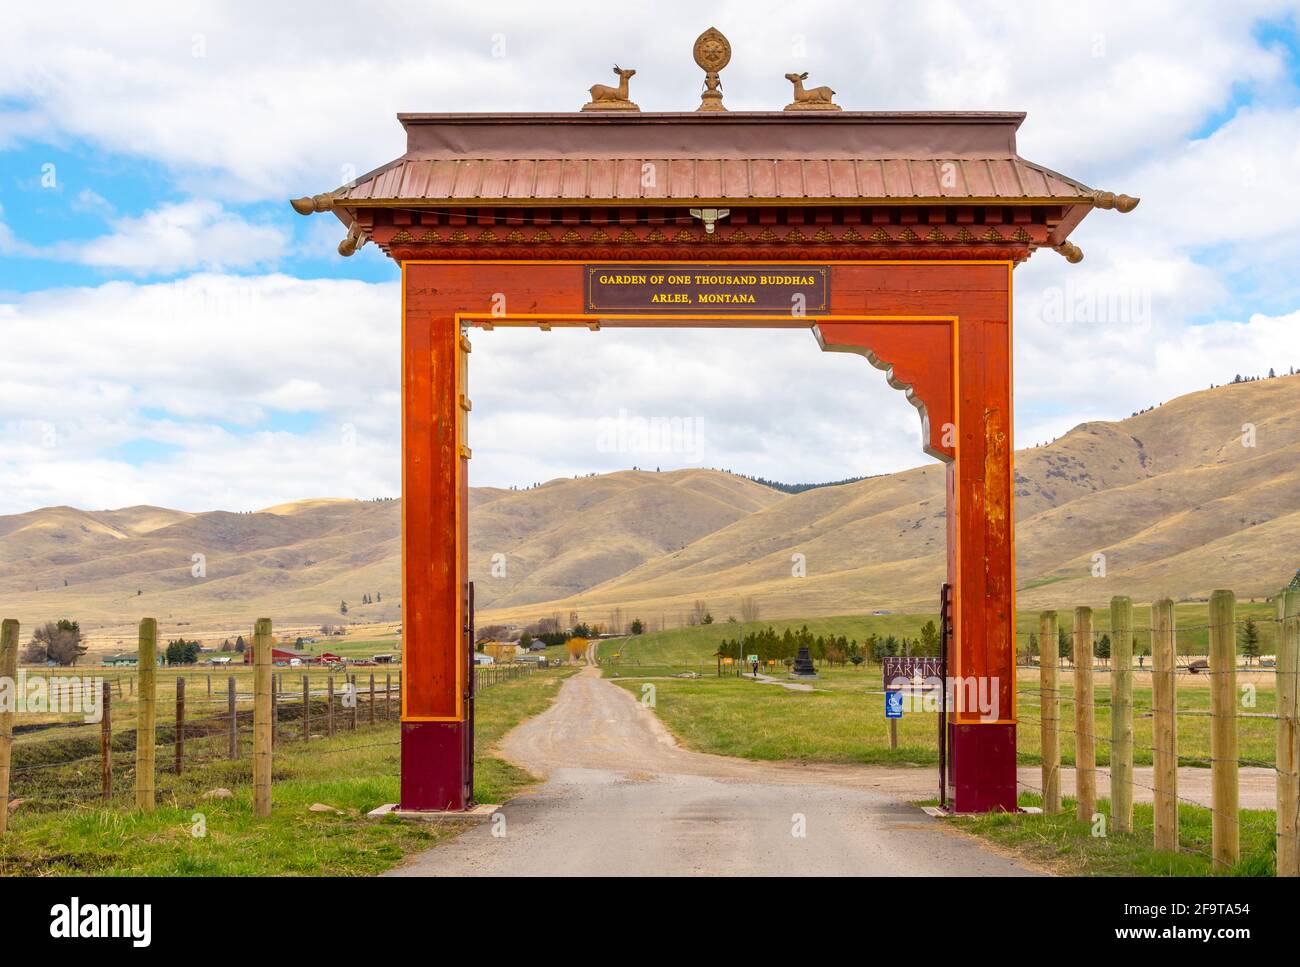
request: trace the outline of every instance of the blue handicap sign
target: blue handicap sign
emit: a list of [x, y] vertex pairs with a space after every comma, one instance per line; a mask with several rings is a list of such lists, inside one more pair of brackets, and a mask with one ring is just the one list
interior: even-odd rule
[[885, 693], [885, 714], [886, 718], [901, 718], [903, 715], [903, 694], [901, 690], [887, 690]]

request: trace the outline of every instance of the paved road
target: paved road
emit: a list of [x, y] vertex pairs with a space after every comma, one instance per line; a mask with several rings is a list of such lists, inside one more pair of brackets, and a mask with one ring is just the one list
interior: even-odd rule
[[565, 681], [553, 707], [508, 734], [500, 747], [506, 757], [547, 781], [501, 809], [504, 822], [482, 824], [434, 849], [412, 857], [389, 875], [777, 875], [1028, 875], [1037, 872], [928, 817], [892, 793], [880, 791], [870, 769], [769, 764], [701, 754], [679, 748], [652, 710], [643, 706], [629, 692], [602, 679], [594, 666]]

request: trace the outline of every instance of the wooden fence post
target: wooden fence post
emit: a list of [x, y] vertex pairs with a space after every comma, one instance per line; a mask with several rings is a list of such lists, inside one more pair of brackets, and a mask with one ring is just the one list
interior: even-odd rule
[[1178, 849], [1179, 836], [1177, 755], [1175, 613], [1174, 602], [1166, 597], [1152, 605], [1151, 636], [1153, 672], [1154, 809], [1154, 849], [1171, 852]]
[[271, 812], [272, 732], [271, 704], [272, 700], [272, 621], [264, 618], [256, 620], [254, 634], [254, 747], [253, 751], [254, 801], [254, 816], [267, 817]]
[[303, 733], [304, 741], [310, 741], [310, 694], [309, 675], [304, 674], [302, 686], [303, 690]]
[[1235, 666], [1236, 656], [1235, 595], [1230, 590], [1217, 590], [1212, 593], [1209, 606], [1211, 702], [1212, 838], [1213, 865], [1216, 870], [1226, 870], [1239, 860], [1239, 793]]
[[1131, 598], [1124, 596], [1114, 596], [1110, 604], [1111, 628], [1111, 730], [1110, 765], [1111, 831], [1127, 833], [1133, 830], [1133, 710], [1131, 669], [1133, 656], [1133, 612]]
[[157, 621], [152, 618], [145, 618], [140, 622], [137, 665], [139, 682], [137, 708], [135, 792], [137, 809], [151, 813], [155, 808], [156, 675], [157, 647]]
[[376, 720], [375, 711], [375, 676], [372, 672], [369, 677], [369, 692], [368, 715], [368, 725], [374, 725]]
[[175, 745], [175, 775], [181, 775], [183, 769], [184, 749], [185, 697], [185, 678], [183, 676], [177, 678], [176, 691]]
[[103, 682], [103, 695], [101, 725], [101, 777], [102, 797], [105, 802], [111, 801], [113, 784], [112, 763], [112, 731], [111, 716], [112, 688], [109, 682]]
[[1042, 809], [1045, 814], [1058, 814], [1061, 810], [1060, 783], [1059, 705], [1059, 659], [1057, 615], [1056, 611], [1043, 611], [1040, 615], [1038, 640], [1039, 646], [1041, 713]]
[[385, 704], [384, 717], [386, 721], [391, 719], [391, 705], [392, 683], [392, 677], [391, 673], [386, 673], [385, 688]]
[[227, 699], [229, 719], [228, 756], [232, 760], [238, 758], [238, 729], [236, 680], [234, 676], [230, 676], [228, 680]]
[[1073, 648], [1075, 685], [1074, 690], [1076, 735], [1075, 756], [1077, 817], [1080, 822], [1091, 823], [1096, 809], [1096, 765], [1093, 675], [1093, 615], [1091, 607], [1076, 607], [1074, 615]]
[[1300, 590], [1291, 589], [1280, 592], [1278, 596], [1279, 630], [1276, 655], [1277, 736], [1276, 780], [1277, 784], [1277, 876], [1300, 877], [1300, 688], [1297, 683], [1300, 672]]
[[358, 724], [359, 702], [359, 692], [356, 681], [356, 674], [350, 675], [350, 694], [352, 702], [350, 721], [350, 730], [355, 731]]
[[327, 677], [327, 710], [326, 714], [327, 728], [327, 736], [333, 737], [335, 733], [334, 694], [334, 679], [332, 674]]
[[897, 749], [897, 718], [891, 718], [888, 720], [889, 730], [889, 746], [892, 751]]
[[276, 747], [278, 736], [279, 698], [278, 681], [280, 677], [273, 674], [271, 678], [270, 699], [270, 741], [272, 750]]
[[[7, 826], [12, 755], [13, 725], [16, 701], [10, 703], [8, 710], [0, 711], [0, 836], [6, 832]], [[10, 684], [7, 690], [16, 698], [19, 621], [5, 618], [0, 626], [0, 677], [7, 679]]]
[[210, 699], [212, 695], [212, 675], [209, 673], [207, 676], [207, 695]]

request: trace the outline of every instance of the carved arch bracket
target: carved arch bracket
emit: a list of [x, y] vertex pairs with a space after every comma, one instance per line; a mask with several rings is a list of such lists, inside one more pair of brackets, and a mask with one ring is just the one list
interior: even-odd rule
[[951, 462], [956, 457], [955, 372], [956, 360], [955, 319], [887, 319], [858, 322], [822, 322], [813, 327], [822, 350], [860, 354], [876, 368], [885, 372], [890, 386], [905, 392], [907, 400], [920, 412], [922, 427], [922, 449], [943, 462]]

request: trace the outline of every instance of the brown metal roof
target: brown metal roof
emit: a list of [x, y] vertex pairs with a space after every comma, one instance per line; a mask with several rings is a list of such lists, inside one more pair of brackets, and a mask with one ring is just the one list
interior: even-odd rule
[[554, 202], [648, 204], [691, 201], [840, 203], [865, 200], [963, 202], [1091, 202], [1091, 190], [1078, 182], [1016, 157], [972, 159], [836, 158], [495, 158], [425, 159], [402, 157], [339, 192], [338, 204], [397, 205], [414, 203], [515, 205]]
[[729, 206], [923, 207], [944, 208], [1018, 206], [1052, 209], [1049, 243], [1057, 247], [1093, 207], [1130, 211], [1138, 199], [1093, 190], [1082, 183], [1018, 156], [1015, 137], [1025, 115], [1011, 112], [732, 112], [652, 113], [614, 112], [459, 114], [400, 114], [407, 136], [407, 151], [400, 157], [335, 191], [293, 200], [299, 213], [331, 210], [350, 229], [344, 248], [353, 249], [374, 221], [361, 216], [365, 209], [559, 208]]

